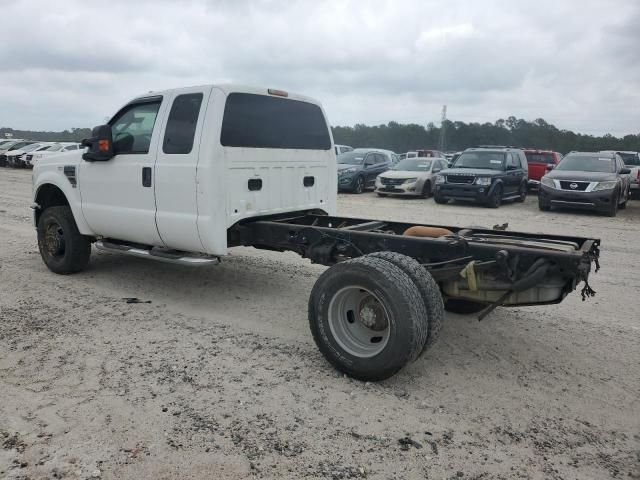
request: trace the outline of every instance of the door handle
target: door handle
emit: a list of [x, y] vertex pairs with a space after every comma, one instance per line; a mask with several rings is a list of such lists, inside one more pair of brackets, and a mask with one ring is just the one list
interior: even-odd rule
[[142, 186], [145, 187], [151, 187], [152, 183], [152, 171], [151, 167], [143, 167], [142, 170]]

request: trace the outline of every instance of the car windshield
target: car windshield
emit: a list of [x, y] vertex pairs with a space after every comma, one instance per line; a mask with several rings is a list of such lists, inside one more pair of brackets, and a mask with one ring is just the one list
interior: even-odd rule
[[363, 165], [365, 153], [361, 152], [347, 152], [337, 156], [337, 164]]
[[40, 144], [30, 144], [32, 145], [28, 145], [21, 149], [23, 150], [21, 151], [28, 152], [35, 150], [41, 146]]
[[452, 166], [454, 168], [490, 169], [499, 170], [503, 170], [503, 165], [505, 154], [501, 152], [492, 152], [483, 151], [479, 152], [464, 152], [457, 158]]
[[546, 153], [524, 152], [527, 159], [528, 163], [534, 163], [553, 164], [555, 163], [552, 153]]
[[640, 165], [640, 158], [637, 153], [628, 153], [620, 152], [619, 154], [626, 166], [631, 166], [629, 165], [638, 166]]
[[402, 160], [392, 168], [392, 170], [401, 171], [430, 171], [432, 161], [424, 158], [410, 158]]
[[11, 151], [21, 149], [27, 145], [29, 145], [32, 143], [28, 142], [20, 142], [15, 144], [8, 150]]
[[569, 155], [562, 160], [554, 170], [569, 171], [602, 172], [612, 173], [615, 171], [614, 167], [614, 163], [611, 158], [586, 155]]

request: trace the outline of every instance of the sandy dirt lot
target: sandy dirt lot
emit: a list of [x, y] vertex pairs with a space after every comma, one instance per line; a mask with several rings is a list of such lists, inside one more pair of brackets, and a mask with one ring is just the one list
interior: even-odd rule
[[[403, 200], [341, 194], [338, 209], [345, 215], [458, 225], [492, 225], [509, 221], [510, 229], [602, 237], [602, 270], [591, 279], [598, 296], [584, 303], [576, 292], [558, 306], [499, 309], [482, 323], [471, 317], [448, 314], [439, 342], [423, 357], [391, 380], [376, 384], [357, 382], [336, 373], [317, 351], [308, 329], [306, 314], [308, 293], [323, 268], [291, 255], [236, 248], [222, 265], [193, 269], [97, 252], [85, 273], [64, 277], [51, 274], [40, 260], [30, 218], [30, 171], [0, 170], [0, 478], [21, 479], [69, 478], [158, 479], [221, 478], [366, 479], [640, 478], [640, 201], [633, 202], [614, 219], [582, 213], [538, 212], [535, 198], [494, 210], [462, 205], [438, 206], [431, 200]], [[151, 303], [126, 304], [124, 297], [135, 297]]]

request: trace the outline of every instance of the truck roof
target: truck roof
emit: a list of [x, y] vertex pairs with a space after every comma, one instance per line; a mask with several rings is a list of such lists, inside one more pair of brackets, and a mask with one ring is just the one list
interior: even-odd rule
[[158, 91], [150, 91], [135, 97], [133, 101], [151, 97], [173, 93], [180, 93], [182, 90], [189, 91], [194, 88], [216, 88], [222, 91], [226, 94], [233, 93], [245, 93], [263, 95], [280, 96], [280, 97], [292, 99], [320, 105], [320, 102], [310, 97], [293, 92], [272, 88], [259, 87], [227, 83], [225, 84], [209, 84], [174, 88]]

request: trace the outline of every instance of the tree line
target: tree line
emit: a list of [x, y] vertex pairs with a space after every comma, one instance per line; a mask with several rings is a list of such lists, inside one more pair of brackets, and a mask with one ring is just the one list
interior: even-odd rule
[[[444, 150], [458, 150], [480, 145], [505, 145], [555, 150], [564, 153], [574, 150], [592, 151], [605, 150], [619, 150], [640, 151], [640, 133], [627, 135], [621, 138], [610, 135], [596, 136], [577, 133], [568, 130], [560, 129], [540, 118], [531, 122], [511, 116], [506, 119], [500, 119], [493, 123], [468, 123], [457, 121], [446, 121], [439, 127], [430, 122], [427, 126], [390, 122], [386, 125], [370, 126], [359, 124], [352, 127], [340, 126], [332, 128], [335, 143], [349, 145], [355, 147], [373, 147], [386, 149], [398, 152], [404, 152], [422, 148], [439, 148], [442, 127], [445, 131], [444, 140]], [[78, 141], [91, 136], [91, 128], [74, 128], [60, 132], [15, 130], [8, 128], [0, 128], [0, 139], [5, 137], [5, 133], [12, 134], [14, 138], [23, 138], [42, 141]]]
[[[567, 130], [560, 129], [540, 118], [531, 122], [511, 116], [506, 119], [500, 119], [493, 123], [468, 123], [448, 120], [444, 122], [444, 150], [460, 151], [466, 148], [482, 145], [502, 145], [527, 148], [548, 149], [565, 153], [574, 150], [584, 151], [617, 150], [640, 151], [640, 133], [627, 135], [620, 138], [607, 134], [600, 136], [582, 134]], [[371, 147], [382, 148], [398, 152], [404, 152], [424, 148], [438, 149], [440, 142], [441, 128], [430, 122], [426, 127], [416, 124], [402, 124], [390, 121], [387, 125], [371, 126], [360, 124], [350, 127], [337, 126], [332, 128], [335, 143], [359, 147]]]

